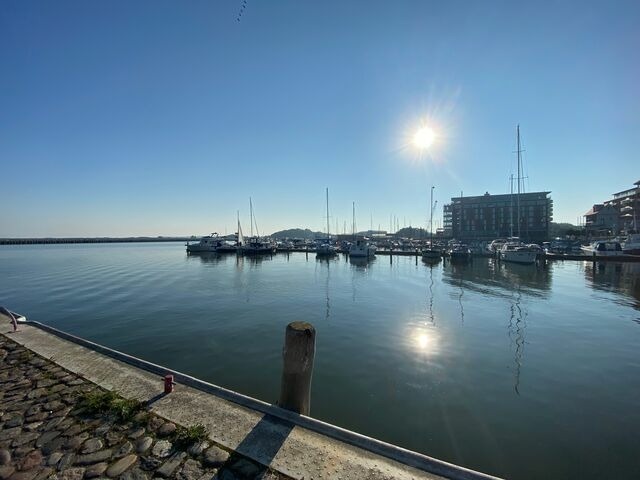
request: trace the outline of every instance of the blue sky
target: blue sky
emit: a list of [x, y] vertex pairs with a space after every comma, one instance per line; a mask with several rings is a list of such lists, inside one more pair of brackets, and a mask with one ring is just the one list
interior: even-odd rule
[[[293, 227], [324, 228], [325, 187], [329, 187], [332, 229], [350, 228], [352, 201], [356, 201], [357, 228], [389, 227], [390, 214], [402, 225], [426, 226], [430, 185], [436, 185], [437, 219], [450, 196], [509, 192], [509, 176], [515, 169], [515, 128], [521, 124], [527, 191], [552, 190], [556, 221], [574, 221], [591, 206], [640, 179], [640, 61], [640, 2], [506, 2], [248, 1], [240, 22], [235, 21], [243, 1], [28, 2], [3, 0], [0, 4], [0, 168], [5, 189], [0, 207], [0, 236], [160, 235], [234, 231], [237, 209], [248, 231], [248, 196], [252, 196], [260, 233]], [[426, 120], [439, 135], [428, 154], [420, 154], [410, 143], [411, 134]]]

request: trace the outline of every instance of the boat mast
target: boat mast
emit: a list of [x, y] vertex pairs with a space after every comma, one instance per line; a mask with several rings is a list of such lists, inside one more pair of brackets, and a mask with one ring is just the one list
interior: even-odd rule
[[513, 174], [511, 174], [510, 177], [510, 237], [513, 237]]
[[355, 228], [356, 230], [355, 221], [355, 202], [352, 202], [352, 231], [353, 239], [354, 241], [356, 236], [355, 233]]
[[517, 126], [517, 168], [518, 173], [517, 182], [518, 182], [517, 187], [517, 218], [518, 226], [517, 224], [518, 237], [520, 238], [521, 233], [520, 206], [520, 198], [521, 188], [520, 184], [521, 180], [521, 157], [520, 138], [519, 123]]
[[329, 224], [329, 209], [328, 190], [328, 186], [326, 189], [326, 210], [327, 230], [327, 241], [331, 240], [330, 239]]
[[253, 217], [252, 200], [250, 196], [250, 198], [250, 237], [253, 237]]
[[433, 248], [433, 209], [434, 211], [433, 202], [433, 194], [434, 186], [431, 187], [430, 206], [430, 248]]

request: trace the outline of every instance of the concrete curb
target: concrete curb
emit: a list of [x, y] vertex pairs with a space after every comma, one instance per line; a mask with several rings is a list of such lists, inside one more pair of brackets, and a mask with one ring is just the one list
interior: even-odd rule
[[309, 417], [292, 412], [253, 398], [209, 383], [187, 375], [112, 349], [62, 331], [36, 321], [20, 321], [20, 323], [30, 325], [101, 354], [159, 376], [158, 382], [165, 374], [173, 374], [176, 382], [216, 396], [249, 409], [284, 420], [298, 426], [412, 467], [437, 475], [456, 480], [489, 480], [498, 478], [440, 460], [400, 447]]

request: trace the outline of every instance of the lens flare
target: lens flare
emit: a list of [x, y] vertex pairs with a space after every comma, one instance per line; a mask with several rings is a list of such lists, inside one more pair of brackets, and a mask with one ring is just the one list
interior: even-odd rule
[[436, 137], [436, 135], [432, 128], [425, 126], [419, 129], [413, 136], [413, 145], [422, 150], [427, 149], [432, 145]]

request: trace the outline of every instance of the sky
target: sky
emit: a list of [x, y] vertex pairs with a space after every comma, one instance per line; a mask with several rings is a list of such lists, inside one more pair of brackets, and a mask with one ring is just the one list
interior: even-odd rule
[[[509, 176], [516, 171], [516, 125], [521, 128], [526, 191], [551, 191], [555, 220], [575, 223], [589, 208], [640, 179], [640, 28], [640, 1], [557, 1], [266, 1], [248, 0], [240, 17], [243, 1], [1, 1], [0, 6], [0, 177], [4, 186], [0, 210], [0, 237], [174, 235], [235, 232], [237, 211], [246, 234], [249, 229], [249, 196], [260, 233], [298, 227], [325, 230], [325, 188], [329, 189], [331, 231], [351, 230], [353, 201], [358, 229], [389, 228], [391, 217], [397, 225], [427, 226], [431, 185], [437, 202], [434, 221], [441, 222], [442, 207], [452, 196], [509, 193]], [[417, 129], [427, 124], [437, 135], [429, 150], [419, 150], [411, 140]]]

